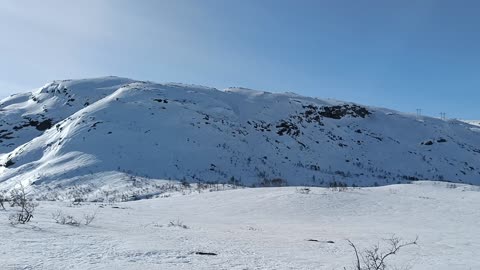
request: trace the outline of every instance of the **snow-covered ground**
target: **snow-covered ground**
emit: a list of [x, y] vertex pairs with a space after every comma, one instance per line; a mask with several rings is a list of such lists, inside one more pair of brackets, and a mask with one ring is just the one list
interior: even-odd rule
[[470, 124], [480, 126], [480, 120], [466, 120], [464, 121]]
[[[409, 184], [357, 189], [340, 192], [322, 188], [312, 188], [309, 194], [298, 193], [296, 187], [240, 189], [104, 205], [91, 203], [73, 207], [65, 202], [41, 202], [31, 224], [11, 226], [7, 221], [8, 212], [0, 211], [0, 269], [216, 269], [342, 269], [351, 267], [355, 257], [345, 239], [349, 239], [362, 249], [378, 243], [394, 234], [406, 240], [412, 240], [418, 235], [418, 246], [405, 247], [391, 262], [393, 266], [410, 267], [414, 270], [468, 270], [480, 269], [480, 190], [479, 186], [457, 185], [439, 182], [417, 182]], [[78, 227], [56, 224], [50, 215], [58, 210], [80, 218], [83, 214], [97, 211], [96, 219], [88, 226], [83, 225]], [[181, 220], [189, 228], [169, 227], [168, 223], [175, 220]], [[199, 255], [195, 252], [214, 252], [217, 256]]]

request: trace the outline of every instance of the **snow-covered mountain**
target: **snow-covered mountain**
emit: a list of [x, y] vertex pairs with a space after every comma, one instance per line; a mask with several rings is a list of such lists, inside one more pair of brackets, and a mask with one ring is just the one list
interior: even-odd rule
[[471, 125], [480, 126], [480, 120], [464, 120], [464, 122], [471, 124]]
[[271, 93], [240, 88], [230, 88], [223, 91], [205, 87], [176, 84], [160, 84], [113, 77], [92, 79], [56, 81], [30, 93], [14, 95], [0, 102], [0, 182], [7, 185], [20, 181], [36, 184], [77, 184], [83, 181], [101, 181], [99, 175], [122, 173], [156, 179], [174, 179], [192, 182], [231, 182], [258, 186], [281, 185], [328, 185], [333, 182], [360, 185], [387, 184], [421, 179], [440, 180], [480, 184], [480, 135], [478, 127], [459, 121], [416, 116], [391, 110], [364, 106], [346, 102], [305, 97], [290, 93]]

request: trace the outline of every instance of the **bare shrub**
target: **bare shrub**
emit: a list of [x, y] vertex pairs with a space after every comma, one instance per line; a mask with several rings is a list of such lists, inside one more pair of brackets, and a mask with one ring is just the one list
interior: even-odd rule
[[2, 210], [6, 210], [4, 204], [7, 200], [6, 193], [7, 192], [3, 190], [1, 191], [0, 192], [0, 206]]
[[[57, 210], [56, 212], [52, 213], [52, 219], [54, 219], [57, 224], [67, 225], [76, 226], [80, 226], [82, 222], [77, 218], [71, 215], [68, 215], [61, 211], [62, 210]], [[93, 214], [84, 214], [83, 219], [83, 224], [87, 226], [94, 220], [96, 216], [96, 212], [91, 213]]]
[[387, 264], [387, 259], [392, 256], [397, 254], [401, 248], [413, 245], [417, 245], [418, 237], [413, 241], [409, 242], [402, 241], [399, 237], [392, 236], [391, 238], [385, 240], [388, 244], [387, 248], [382, 249], [378, 243], [369, 249], [365, 249], [363, 252], [359, 252], [359, 251], [355, 244], [349, 240], [347, 240], [349, 244], [353, 249], [355, 254], [355, 261], [353, 270], [385, 270], [390, 269]]
[[84, 202], [84, 199], [80, 197], [75, 197], [72, 202], [72, 205], [77, 206], [81, 205], [82, 202]]
[[184, 222], [178, 219], [177, 220], [171, 221], [169, 222], [168, 227], [179, 227], [184, 229], [188, 229], [189, 227], [183, 223]]
[[10, 192], [10, 207], [18, 207], [20, 208], [17, 212], [10, 215], [9, 219], [12, 224], [24, 224], [32, 220], [34, 211], [38, 205], [38, 204], [34, 202], [31, 198], [28, 198], [28, 195], [25, 190], [25, 188], [20, 182], [17, 187]]
[[302, 194], [308, 194], [312, 191], [310, 190], [312, 189], [305, 187], [301, 188], [296, 188], [296, 192]]
[[332, 181], [330, 182], [329, 183], [329, 187], [332, 191], [336, 191], [340, 192], [347, 191], [348, 189], [348, 187], [346, 183], [339, 181]]
[[456, 189], [457, 187], [458, 186], [454, 183], [448, 183], [447, 185], [446, 183], [446, 188], [452, 189]]
[[288, 181], [284, 179], [280, 178], [276, 178], [270, 179], [264, 178], [259, 184], [259, 186], [264, 187], [281, 187], [286, 186], [288, 185]]
[[56, 223], [61, 224], [65, 224], [65, 217], [62, 211], [61, 210], [58, 210], [54, 213], [52, 213], [52, 219], [54, 219]]
[[84, 214], [84, 224], [88, 226], [95, 218], [97, 213], [95, 212], [91, 213], [93, 214]]
[[56, 212], [52, 214], [52, 218], [56, 221], [56, 223], [64, 225], [79, 226], [80, 226], [80, 222], [74, 217], [72, 215], [68, 215], [64, 214], [61, 210], [57, 210]]

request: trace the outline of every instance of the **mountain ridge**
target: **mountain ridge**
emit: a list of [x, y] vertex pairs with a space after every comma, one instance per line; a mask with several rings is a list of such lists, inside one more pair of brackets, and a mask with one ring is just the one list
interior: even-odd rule
[[154, 179], [172, 179], [190, 182], [232, 182], [252, 186], [293, 185], [311, 185], [322, 186], [342, 183], [361, 186], [380, 185], [424, 179], [480, 184], [480, 134], [477, 127], [459, 121], [422, 117], [387, 109], [360, 105], [356, 103], [305, 97], [292, 93], [273, 93], [237, 87], [228, 88], [223, 91], [213, 88], [172, 83], [162, 84], [115, 77], [103, 77], [91, 79], [54, 81], [35, 91], [12, 96], [0, 101], [0, 185], [9, 186], [16, 182], [34, 185], [68, 183], [73, 179], [95, 179], [95, 175], [107, 172], [119, 172]]

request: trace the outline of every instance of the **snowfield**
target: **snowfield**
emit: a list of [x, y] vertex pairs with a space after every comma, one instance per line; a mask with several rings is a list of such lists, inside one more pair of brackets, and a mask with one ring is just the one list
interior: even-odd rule
[[[7, 217], [12, 208], [0, 212], [0, 269], [225, 269], [345, 269], [352, 269], [355, 254], [345, 240], [349, 239], [362, 249], [378, 243], [394, 234], [405, 240], [412, 240], [419, 236], [418, 246], [405, 247], [391, 261], [391, 266], [406, 267], [415, 270], [466, 270], [480, 269], [480, 187], [439, 182], [413, 182], [415, 183], [370, 188], [352, 189], [342, 192], [324, 188], [312, 188], [309, 194], [298, 193], [296, 187], [268, 188], [251, 188], [204, 193], [111, 204], [90, 203], [74, 206], [66, 202], [41, 202], [30, 224], [10, 226]], [[79, 218], [85, 213], [97, 212], [96, 219], [88, 226], [72, 226], [56, 224], [51, 215], [59, 210]], [[169, 222], [178, 220], [189, 228], [168, 226]], [[201, 255], [196, 252], [213, 253], [218, 255]]]
[[471, 125], [480, 126], [480, 120], [465, 120], [465, 122], [471, 124]]

